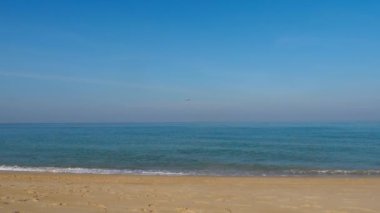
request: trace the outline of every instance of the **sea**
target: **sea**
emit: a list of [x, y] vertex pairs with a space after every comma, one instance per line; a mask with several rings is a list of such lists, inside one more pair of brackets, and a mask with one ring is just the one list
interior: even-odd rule
[[93, 124], [79, 123], [46, 123], [42, 124], [0, 124], [0, 171], [16, 171], [72, 173], [155, 175], [236, 176], [380, 176], [380, 123], [97, 123]]

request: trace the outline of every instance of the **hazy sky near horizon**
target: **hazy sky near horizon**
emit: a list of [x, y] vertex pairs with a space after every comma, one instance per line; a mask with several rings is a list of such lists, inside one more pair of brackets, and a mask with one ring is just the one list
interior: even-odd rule
[[0, 122], [115, 122], [186, 121], [380, 121], [380, 2], [375, 0], [315, 1], [310, 0], [244, 1], [103, 1], [37, 0], [31, 1], [1, 0], [0, 8]]

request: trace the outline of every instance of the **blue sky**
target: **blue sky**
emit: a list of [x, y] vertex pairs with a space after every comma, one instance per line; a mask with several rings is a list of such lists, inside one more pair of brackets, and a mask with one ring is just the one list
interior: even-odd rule
[[137, 122], [190, 121], [251, 121], [255, 122], [294, 121], [380, 121], [380, 1], [332, 1], [292, 0], [263, 1], [90, 1], [34, 1], [2, 0], [0, 6], [0, 122]]

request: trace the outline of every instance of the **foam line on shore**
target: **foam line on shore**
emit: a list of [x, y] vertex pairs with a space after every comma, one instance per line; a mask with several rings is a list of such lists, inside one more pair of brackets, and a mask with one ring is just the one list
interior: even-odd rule
[[28, 172], [38, 172], [61, 173], [84, 174], [102, 174], [107, 175], [111, 174], [150, 175], [175, 176], [184, 176], [188, 175], [197, 176], [203, 176], [207, 175], [216, 176], [380, 176], [380, 170], [306, 170], [294, 169], [288, 170], [266, 171], [243, 171], [230, 173], [213, 171], [181, 171], [153, 170], [143, 170], [121, 169], [112, 169], [90, 168], [77, 168], [45, 167], [32, 167], [16, 166], [0, 165], [0, 171]]
[[185, 173], [179, 172], [162, 171], [144, 170], [139, 170], [117, 169], [107, 169], [85, 168], [71, 168], [49, 167], [31, 167], [11, 166], [7, 166], [3, 165], [1, 166], [0, 167], [0, 171], [5, 171], [28, 172], [42, 172], [61, 173], [84, 174], [129, 174], [152, 175], [166, 175], [175, 176], [190, 175]]

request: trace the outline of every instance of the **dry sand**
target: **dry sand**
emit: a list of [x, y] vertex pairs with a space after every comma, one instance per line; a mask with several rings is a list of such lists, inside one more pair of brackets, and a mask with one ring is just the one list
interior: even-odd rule
[[380, 212], [380, 178], [302, 178], [290, 177], [286, 178], [272, 177], [184, 177], [150, 176], [104, 175], [91, 175], [2, 172], [0, 176], [0, 213], [29, 212], [180, 212], [188, 213], [193, 212], [261, 212], [337, 212], [361, 212], [365, 213]]

